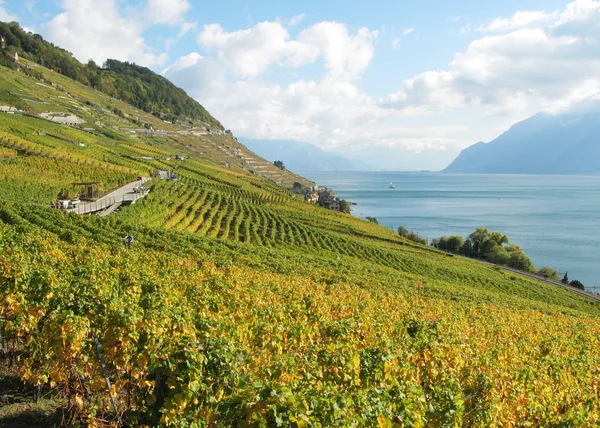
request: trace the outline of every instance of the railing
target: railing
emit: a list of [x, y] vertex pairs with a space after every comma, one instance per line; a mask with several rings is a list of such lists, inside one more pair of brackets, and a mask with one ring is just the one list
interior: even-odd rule
[[93, 213], [104, 210], [116, 204], [122, 205], [125, 203], [135, 203], [137, 200], [146, 196], [148, 192], [147, 191], [142, 193], [136, 193], [126, 194], [121, 196], [104, 198], [87, 204], [82, 204], [75, 208], [68, 209], [65, 211], [79, 214], [88, 214]]

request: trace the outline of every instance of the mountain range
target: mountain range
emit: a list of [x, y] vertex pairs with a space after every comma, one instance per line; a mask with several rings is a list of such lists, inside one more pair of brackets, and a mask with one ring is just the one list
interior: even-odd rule
[[354, 159], [350, 159], [338, 153], [334, 152], [325, 151], [312, 144], [290, 140], [264, 140], [240, 139], [240, 142], [250, 150], [262, 157], [273, 162], [277, 160], [281, 160], [288, 170], [298, 173], [311, 172], [342, 171], [372, 171], [377, 169], [368, 164]]
[[512, 174], [600, 174], [600, 112], [588, 112], [586, 113], [538, 114], [514, 125], [507, 131], [489, 143], [480, 142], [465, 149], [459, 155], [444, 171], [451, 173], [489, 173]]

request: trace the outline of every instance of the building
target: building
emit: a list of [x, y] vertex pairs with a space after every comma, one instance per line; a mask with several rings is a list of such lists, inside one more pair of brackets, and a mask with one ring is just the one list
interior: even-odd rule
[[340, 211], [340, 206], [339, 201], [333, 199], [325, 202], [324, 207], [330, 210], [336, 211]]
[[315, 193], [308, 193], [305, 195], [305, 199], [307, 202], [315, 204], [318, 203], [319, 195]]

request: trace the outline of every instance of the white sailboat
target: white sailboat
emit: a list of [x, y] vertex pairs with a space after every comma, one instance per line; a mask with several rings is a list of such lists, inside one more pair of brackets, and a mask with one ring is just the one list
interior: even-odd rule
[[388, 187], [388, 188], [393, 189], [395, 189], [395, 184], [394, 186], [393, 182], [390, 182], [389, 186]]

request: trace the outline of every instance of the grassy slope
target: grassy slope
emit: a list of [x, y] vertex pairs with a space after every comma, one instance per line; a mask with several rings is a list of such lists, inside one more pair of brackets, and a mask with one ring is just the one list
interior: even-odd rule
[[[49, 360], [31, 360], [42, 374], [46, 368], [60, 380], [62, 371], [76, 366], [93, 379], [99, 368], [79, 360], [85, 355], [95, 359], [87, 328], [123, 335], [127, 329], [156, 331], [157, 326], [176, 319], [177, 329], [163, 353], [166, 358], [187, 340], [185, 335], [219, 337], [221, 345], [242, 351], [250, 358], [237, 363], [211, 394], [220, 394], [220, 402], [195, 404], [208, 418], [221, 403], [232, 407], [231, 421], [252, 413], [264, 418], [273, 402], [267, 399], [258, 408], [248, 396], [253, 387], [240, 380], [247, 375], [261, 384], [269, 381], [276, 390], [287, 385], [299, 397], [315, 394], [322, 396], [344, 389], [361, 406], [347, 406], [339, 421], [384, 415], [387, 422], [394, 420], [387, 403], [366, 412], [368, 397], [387, 394], [395, 387], [378, 378], [386, 371], [381, 366], [357, 382], [342, 355], [357, 355], [362, 370], [370, 364], [364, 350], [382, 352], [400, 364], [394, 376], [402, 376], [401, 362], [420, 362], [404, 383], [421, 391], [414, 398], [414, 414], [436, 424], [446, 411], [433, 385], [443, 384], [458, 397], [481, 393], [478, 403], [453, 402], [454, 417], [465, 424], [464, 414], [469, 411], [486, 423], [500, 420], [486, 394], [494, 395], [503, 373], [495, 373], [497, 355], [511, 353], [516, 345], [524, 360], [506, 362], [505, 371], [520, 392], [500, 400], [501, 414], [549, 423], [559, 419], [540, 419], [536, 409], [519, 410], [519, 393], [536, 402], [551, 398], [519, 377], [524, 364], [537, 365], [543, 374], [557, 361], [572, 361], [581, 345], [588, 349], [583, 365], [593, 377], [593, 361], [598, 361], [594, 330], [600, 306], [576, 294], [407, 242], [389, 230], [344, 214], [326, 211], [298, 200], [274, 182], [291, 183], [299, 178], [266, 165], [263, 175], [274, 178], [273, 182], [249, 173], [250, 166], [238, 154], [262, 162], [234, 140], [221, 135], [196, 136], [176, 134], [181, 129], [42, 68], [35, 67], [61, 89], [50, 88], [21, 73], [3, 69], [0, 75], [0, 103], [38, 112], [67, 110], [85, 119], [92, 132], [57, 125], [35, 117], [0, 114], [0, 263], [5, 293], [0, 315], [12, 323], [3, 326], [3, 335], [25, 346], [39, 326], [50, 322], [44, 314], [68, 310], [71, 318], [86, 319], [81, 348], [67, 364], [62, 346], [46, 346], [57, 354]], [[62, 188], [76, 193], [72, 181], [102, 180], [105, 190], [158, 169], [176, 168], [182, 180], [176, 184], [155, 179], [148, 184], [153, 190], [147, 198], [109, 218], [74, 216], [23, 202], [49, 203]], [[131, 339], [117, 341], [108, 334], [101, 339], [112, 360], [124, 359], [124, 368], [136, 358], [158, 358], [151, 364], [134, 363], [140, 381], [160, 364], [161, 357], [128, 347]], [[110, 112], [114, 109], [172, 135], [139, 137], [131, 132], [137, 125]], [[589, 393], [592, 384], [586, 376], [564, 379], [539, 377], [540, 385], [560, 384]], [[334, 414], [334, 401], [320, 403], [311, 416], [327, 426]], [[131, 321], [114, 328], [127, 310], [156, 317], [146, 325]], [[423, 339], [443, 371], [427, 372]], [[436, 340], [411, 334], [414, 322], [427, 331], [436, 322]], [[558, 344], [547, 353], [556, 360], [537, 360], [548, 336]], [[153, 419], [147, 392], [139, 391], [145, 418]], [[134, 249], [122, 248], [122, 236], [131, 234], [137, 237]], [[112, 369], [118, 388], [127, 375], [116, 363]], [[279, 405], [307, 415], [300, 401]], [[40, 327], [39, 346], [53, 338]], [[145, 299], [157, 299], [156, 314], [144, 304]], [[425, 285], [419, 298], [415, 297], [415, 283], [420, 279]], [[173, 154], [191, 156], [187, 161], [167, 160]], [[321, 372], [320, 386], [305, 374]], [[482, 366], [490, 369], [483, 381], [476, 376]], [[567, 393], [564, 413], [575, 411]], [[458, 370], [452, 381], [438, 373]], [[31, 373], [20, 367], [16, 372], [32, 381]], [[594, 411], [593, 406], [580, 411], [590, 418]], [[53, 359], [65, 365], [47, 368]], [[172, 418], [183, 417], [174, 406]], [[349, 369], [347, 378], [337, 372]], [[445, 348], [460, 343], [453, 352]], [[459, 359], [451, 369], [447, 363]]]
[[[114, 159], [115, 155], [151, 156], [156, 155], [150, 148], [165, 149], [167, 153], [193, 157], [206, 163], [223, 166], [229, 162], [231, 170], [247, 174], [249, 170], [288, 187], [296, 180], [309, 186], [310, 182], [289, 172], [280, 170], [248, 150], [234, 139], [217, 133], [199, 136], [188, 134], [193, 131], [204, 132], [203, 127], [193, 128], [185, 128], [165, 122], [151, 115], [36, 64], [21, 60], [20, 65], [22, 69], [30, 68], [42, 74], [44, 81], [54, 83], [56, 87], [13, 70], [2, 68], [0, 75], [0, 105], [10, 105], [33, 113], [48, 112], [62, 112], [75, 114], [86, 121], [81, 128], [92, 128], [92, 132], [70, 131], [69, 137], [74, 141], [88, 143], [97, 142], [115, 149], [107, 154]], [[157, 130], [163, 130], [169, 133], [168, 137], [138, 136], [134, 130], [141, 128], [139, 123], [147, 124]], [[144, 149], [131, 152], [131, 145], [136, 142], [143, 144]], [[49, 131], [62, 127], [54, 127], [50, 123], [33, 125], [40, 129], [50, 126]], [[125, 118], [115, 114], [115, 110], [124, 113]]]

